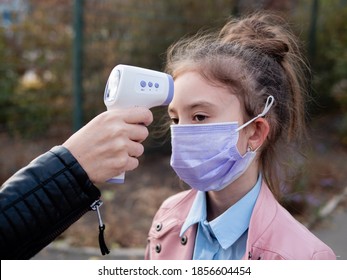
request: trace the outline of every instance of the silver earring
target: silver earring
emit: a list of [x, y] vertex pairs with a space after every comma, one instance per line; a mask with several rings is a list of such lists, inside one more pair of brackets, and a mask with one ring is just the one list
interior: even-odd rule
[[252, 146], [250, 144], [247, 149], [247, 152], [252, 152], [253, 150]]

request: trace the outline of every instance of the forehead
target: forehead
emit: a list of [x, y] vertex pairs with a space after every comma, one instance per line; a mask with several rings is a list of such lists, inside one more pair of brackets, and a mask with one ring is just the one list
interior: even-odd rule
[[237, 97], [232, 93], [230, 88], [221, 85], [216, 83], [214, 84], [203, 77], [197, 72], [193, 71], [189, 71], [182, 74], [175, 79], [175, 91], [173, 99], [169, 106], [169, 111], [181, 109], [188, 107], [195, 107], [197, 106], [209, 108], [216, 108], [220, 107], [231, 106], [235, 108], [240, 108], [240, 103]]

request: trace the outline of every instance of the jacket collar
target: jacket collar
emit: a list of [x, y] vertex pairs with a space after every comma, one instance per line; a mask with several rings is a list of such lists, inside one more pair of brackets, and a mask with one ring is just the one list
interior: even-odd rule
[[[243, 259], [252, 259], [252, 248], [254, 244], [258, 241], [267, 229], [275, 217], [277, 210], [277, 200], [273, 196], [273, 195], [264, 181], [263, 181], [257, 202], [256, 202], [250, 222], [249, 228], [249, 232], [252, 232], [252, 234], [249, 234], [247, 242], [246, 252]], [[266, 211], [263, 210], [266, 209]]]
[[[207, 223], [206, 218], [207, 214], [206, 203], [206, 192], [197, 192], [195, 199], [187, 217], [181, 229], [180, 236], [182, 237], [185, 231], [194, 224], [199, 223], [204, 227], [207, 227], [216, 238], [223, 249], [227, 249], [248, 229], [253, 209], [259, 193], [262, 182], [262, 176], [259, 175], [256, 185], [243, 197], [217, 218]], [[243, 216], [239, 214], [243, 212]], [[228, 234], [224, 233], [228, 232]]]

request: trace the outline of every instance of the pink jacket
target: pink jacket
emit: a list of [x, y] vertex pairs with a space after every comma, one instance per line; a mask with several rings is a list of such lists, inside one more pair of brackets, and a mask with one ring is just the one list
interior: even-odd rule
[[[266, 259], [270, 260], [277, 259], [307, 260], [320, 259], [336, 259], [334, 252], [325, 244], [315, 236], [305, 227], [296, 220], [278, 203], [265, 183], [263, 182], [260, 193], [254, 208], [250, 223], [246, 251], [242, 259]], [[155, 216], [149, 232], [148, 241], [145, 258], [155, 260], [164, 259], [168, 260], [173, 259], [192, 259], [197, 227], [196, 225], [190, 227], [182, 238], [179, 237], [181, 228], [190, 209], [197, 191], [191, 190], [179, 193], [167, 199], [160, 208]]]

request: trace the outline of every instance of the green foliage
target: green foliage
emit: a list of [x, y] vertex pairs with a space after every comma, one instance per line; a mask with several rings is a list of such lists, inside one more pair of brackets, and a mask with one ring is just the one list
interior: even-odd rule
[[[72, 41], [73, 37], [72, 20], [73, 4], [67, 0], [31, 0], [32, 6], [29, 14], [24, 21], [12, 26], [6, 32], [9, 36], [2, 33], [0, 45], [0, 88], [1, 92], [0, 103], [0, 123], [5, 124], [10, 133], [29, 137], [38, 135], [46, 131], [58, 121], [68, 123], [72, 115]], [[127, 1], [115, 0], [96, 1], [86, 0], [84, 4], [84, 36], [83, 49], [84, 53], [83, 72], [83, 103], [86, 121], [105, 109], [103, 102], [103, 92], [108, 75], [114, 66], [121, 63], [137, 65], [159, 70], [163, 68], [164, 53], [169, 45], [183, 35], [194, 33], [201, 28], [219, 23], [229, 15], [229, 1], [223, 0], [194, 1], [190, 0], [170, 1], [147, 0], [143, 1], [131, 0]]]
[[5, 74], [0, 76], [0, 87], [1, 93], [0, 108], [7, 108], [1, 111], [1, 121], [12, 134], [28, 137], [38, 136], [48, 130], [59, 115], [63, 119], [70, 112], [71, 72], [70, 68], [71, 52], [71, 14], [69, 10], [69, 6], [65, 0], [58, 3], [54, 1], [41, 2], [37, 0], [37, 4], [29, 16], [22, 22], [13, 25], [1, 34], [0, 56], [1, 62], [0, 71]]
[[347, 5], [342, 5], [340, 1], [322, 1], [321, 13], [320, 14], [321, 18], [318, 35], [318, 51], [316, 60], [314, 64], [317, 75], [315, 85], [319, 93], [320, 99], [330, 106], [329, 110], [335, 113], [338, 112], [341, 114], [340, 122], [337, 126], [337, 131], [343, 144], [347, 145]]
[[[312, 63], [315, 71], [317, 73], [315, 83], [317, 90], [322, 97], [322, 98], [331, 99], [340, 104], [347, 109], [347, 99], [342, 96], [347, 94], [346, 87], [343, 89], [340, 84], [343, 80], [347, 79], [347, 6], [341, 6], [340, 1], [322, 1], [319, 15], [320, 19], [318, 27], [317, 38], [317, 55], [315, 59]], [[333, 110], [336, 110], [336, 103], [333, 103]], [[340, 92], [344, 89], [344, 93]]]
[[38, 97], [38, 92], [34, 90], [27, 90], [22, 94], [15, 94], [11, 99], [14, 105], [8, 113], [9, 118], [7, 124], [11, 134], [14, 134], [26, 137], [32, 137], [37, 136], [41, 134], [46, 130], [48, 125], [52, 118], [50, 110], [44, 105], [49, 103], [44, 101]]
[[15, 70], [15, 66], [9, 58], [9, 51], [6, 47], [6, 42], [5, 34], [4, 30], [0, 29], [0, 62], [1, 60], [0, 67], [0, 123], [2, 128], [6, 128], [7, 121], [8, 117], [8, 113], [11, 109], [13, 105], [11, 101], [11, 96], [14, 90], [16, 84], [17, 78], [17, 74]]
[[[106, 81], [113, 67], [118, 64], [127, 64], [159, 70], [163, 70], [166, 48], [182, 36], [193, 33], [202, 28], [220, 24], [230, 13], [229, 9], [230, 1], [223, 0], [193, 1], [189, 0], [169, 1], [148, 0], [144, 1], [131, 0], [125, 1], [112, 1], [108, 0], [101, 3], [87, 0], [84, 9], [85, 20], [84, 49], [85, 57], [84, 78], [84, 110], [87, 121], [106, 108], [103, 102], [103, 93]], [[163, 153], [169, 152], [167, 137], [163, 136], [158, 138], [156, 133], [162, 117], [166, 113], [165, 109], [157, 108], [153, 110], [154, 122], [150, 128], [150, 135], [144, 144], [148, 153], [156, 151]]]
[[[304, 0], [296, 7], [293, 19], [298, 29], [298, 33], [305, 43], [312, 70], [312, 92], [313, 102], [310, 103], [310, 112], [313, 117], [330, 114], [337, 115], [338, 123], [334, 124], [335, 132], [339, 136], [342, 143], [347, 144], [347, 2], [339, 0], [319, 0], [318, 10], [316, 15], [312, 15], [313, 7], [313, 0]], [[316, 16], [316, 26], [311, 30], [312, 16]]]
[[85, 81], [84, 108], [88, 119], [92, 118], [95, 114], [105, 109], [102, 99], [104, 87], [109, 74], [114, 66], [121, 63], [141, 66], [162, 71], [166, 48], [179, 38], [187, 34], [192, 33], [203, 27], [215, 25], [226, 18], [229, 14], [229, 1], [223, 0], [193, 1], [189, 0], [169, 1], [148, 0], [144, 1], [131, 0], [125, 1], [107, 0], [102, 2], [94, 1], [85, 1], [84, 13], [85, 17], [85, 41], [84, 45], [85, 59], [84, 73]]
[[[140, 1], [134, 0], [123, 1], [119, 0], [84, 0], [84, 18], [83, 107], [86, 122], [105, 109], [103, 102], [103, 93], [106, 81], [111, 70], [114, 66], [121, 63], [130, 64], [161, 70], [165, 59], [165, 52], [168, 46], [179, 38], [205, 28], [220, 26], [231, 13], [235, 5], [241, 1], [213, 0], [200, 1], [196, 0], [163, 1], [151, 0]], [[31, 0], [32, 8], [26, 20], [14, 26], [9, 30], [0, 33], [0, 120], [2, 125], [8, 128], [11, 132], [30, 135], [47, 130], [56, 122], [71, 123], [72, 111], [72, 41], [73, 37], [72, 18], [73, 4], [68, 0]], [[340, 0], [320, 0], [320, 5], [317, 32], [316, 59], [312, 62], [314, 77], [314, 98], [325, 110], [336, 111], [337, 106], [346, 115], [347, 105], [346, 90], [347, 64], [347, 10]], [[302, 18], [294, 17], [293, 21], [302, 26], [302, 30], [298, 30], [307, 40], [312, 0], [305, 0], [296, 5], [293, 14], [300, 14]], [[32, 70], [37, 76], [40, 85], [23, 86], [23, 76]]]

